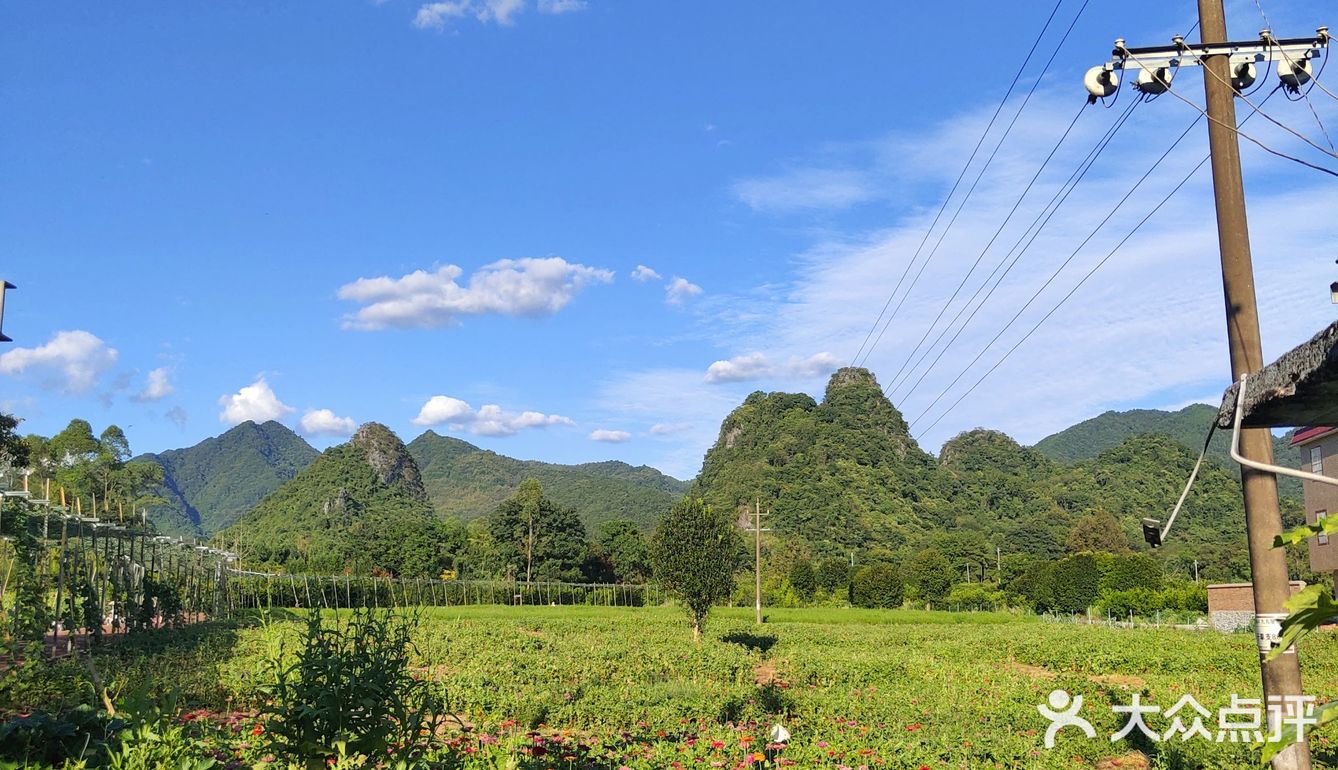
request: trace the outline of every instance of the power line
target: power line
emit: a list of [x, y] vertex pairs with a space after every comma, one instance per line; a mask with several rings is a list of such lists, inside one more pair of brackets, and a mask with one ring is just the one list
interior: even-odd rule
[[956, 191], [988, 134], [1008, 100], [1062, 4], [1064, 0], [1057, 0], [1048, 17], [999, 103], [953, 185], [943, 202], [902, 275], [870, 329], [855, 356], [852, 360], [852, 364], [857, 363], [867, 344], [883, 318], [905, 279]]
[[1075, 294], [1108, 260], [1188, 182], [1191, 177], [1201, 169], [1208, 160], [1206, 156], [1127, 234], [1121, 240], [1112, 250], [1087, 272], [1079, 282], [1044, 316], [988, 370], [984, 374], [925, 429], [926, 433], [930, 430], [968, 396], [1038, 329], [1047, 320]]
[[912, 422], [912, 426], [926, 415], [963, 377], [1022, 315], [1078, 254], [1098, 233], [1170, 154], [1198, 123], [1198, 117], [1193, 121], [1139, 179], [1093, 230], [1083, 240], [1071, 253], [1023, 306], [952, 381]]
[[[1245, 133], [1237, 126], [1226, 126], [1191, 100], [1179, 94], [1168, 83], [1164, 93], [1169, 93], [1188, 105], [1213, 122], [1228, 128], [1243, 138], [1274, 155], [1324, 173], [1338, 177], [1338, 172], [1309, 162], [1272, 148], [1250, 135]], [[1243, 96], [1242, 97], [1254, 111], [1250, 114], [1263, 114], [1266, 119], [1299, 137], [1304, 141], [1327, 155], [1338, 157], [1335, 153], [1323, 149], [1303, 135], [1259, 110], [1262, 105], [1255, 105]], [[1138, 58], [1128, 53], [1128, 49], [1123, 49], [1123, 54], [1142, 66]]]
[[901, 379], [902, 373], [924, 343], [937, 327], [939, 321], [974, 273], [988, 251], [1011, 220], [1040, 176], [1048, 166], [1051, 160], [1068, 137], [1089, 103], [1085, 100], [1060, 138], [1052, 148], [1013, 205], [988, 242], [979, 254], [952, 294], [940, 309], [936, 316], [898, 370], [892, 381], [893, 385]]
[[866, 362], [872, 351], [876, 347], [932, 260], [963, 209], [1014, 127], [1039, 85], [1041, 81], [1091, 0], [1085, 0], [1075, 15], [1028, 92], [989, 156], [978, 172], [970, 187], [958, 205], [946, 227], [940, 233], [937, 241], [919, 268], [907, 289], [864, 356]]
[[[925, 432], [930, 431], [971, 393], [1035, 332], [1047, 320], [1075, 294], [1079, 288], [1140, 230], [1142, 226], [1174, 196], [1209, 160], [1211, 156], [1206, 156], [1174, 186], [1170, 192], [1122, 238], [1120, 242], [1083, 276], [1055, 306], [1044, 316], [988, 370], [925, 428]], [[960, 380], [961, 376], [983, 356], [984, 352], [988, 350], [1003, 332], [1001, 331], [952, 382], [939, 395], [911, 424], [912, 426], [925, 416], [940, 399]], [[1147, 177], [1165, 158], [1194, 126], [1198, 121], [1197, 117], [1190, 126], [1153, 165], [1115, 208], [1116, 211]], [[1057, 275], [1058, 270], [1027, 303], [1029, 305]], [[1240, 121], [1240, 125], [1244, 125], [1256, 114], [1257, 110]], [[1021, 311], [1008, 324], [1004, 331], [1015, 322]], [[1274, 95], [1270, 93], [1260, 104], [1264, 104]], [[1060, 266], [1060, 270], [1069, 263], [1067, 259], [1064, 264]], [[1106, 223], [1103, 221], [1098, 230]]]
[[1136, 107], [1145, 100], [1139, 99], [1134, 101], [1112, 125], [1041, 211], [1018, 239], [991, 273], [910, 370], [912, 374], [981, 294], [989, 284], [989, 288], [981, 302], [974, 307], [964, 323], [959, 327], [930, 364], [906, 392], [907, 397], [914, 392], [957, 340], [1025, 253], [1029, 250], [1042, 232], [1098, 159], [1100, 155], [1127, 121]]

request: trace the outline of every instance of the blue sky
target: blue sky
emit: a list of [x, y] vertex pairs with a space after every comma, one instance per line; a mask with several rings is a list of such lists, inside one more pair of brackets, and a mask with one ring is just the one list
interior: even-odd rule
[[[122, 425], [141, 452], [190, 445], [244, 418], [278, 418], [325, 447], [365, 420], [383, 421], [407, 440], [428, 427], [513, 456], [567, 462], [616, 458], [691, 477], [728, 411], [753, 389], [821, 391], [832, 367], [851, 362], [1050, 10], [1051, 3], [676, 3], [546, 0], [291, 4], [7, 4], [0, 12], [0, 277], [11, 281], [0, 356], [0, 408], [26, 418], [23, 430], [51, 434], [75, 416]], [[1219, 396], [1228, 379], [1209, 179], [1202, 171], [1028, 340], [940, 421], [938, 414], [1076, 283], [1207, 151], [1200, 124], [973, 369], [969, 363], [1197, 113], [1169, 95], [1139, 108], [987, 304], [919, 385], [894, 391], [894, 401], [913, 419], [963, 370], [963, 381], [914, 425], [927, 450], [971, 426], [999, 427], [1026, 443], [1110, 408], [1173, 407]], [[889, 385], [1082, 103], [1081, 73], [1106, 58], [1115, 37], [1156, 45], [1193, 23], [1192, 1], [1085, 10], [994, 161], [867, 363]], [[1336, 180], [1244, 145], [1266, 355], [1275, 356], [1331, 321], [1338, 200]], [[1126, 105], [1089, 107], [981, 265], [991, 268]], [[1278, 35], [1301, 35], [1338, 20], [1323, 2], [1262, 3]], [[1010, 118], [1081, 3], [1065, 0], [1003, 117]], [[1338, 160], [1257, 119], [1246, 130], [1272, 146], [1334, 168]], [[1308, 105], [1276, 97], [1264, 110], [1328, 146]], [[1251, 38], [1264, 23], [1254, 2], [1229, 4], [1233, 38]], [[1338, 128], [1338, 102], [1316, 90], [1311, 101], [1325, 127]], [[1200, 73], [1185, 71], [1176, 91], [1201, 104]], [[944, 318], [951, 317], [986, 273], [976, 272]]]

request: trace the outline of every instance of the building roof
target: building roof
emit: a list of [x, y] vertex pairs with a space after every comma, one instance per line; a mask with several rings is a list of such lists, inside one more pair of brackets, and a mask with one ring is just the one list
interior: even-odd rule
[[1325, 436], [1334, 431], [1336, 427], [1328, 426], [1314, 426], [1312, 427], [1305, 427], [1297, 429], [1292, 438], [1290, 444], [1296, 446], [1316, 440]]
[[[1286, 353], [1276, 361], [1250, 375], [1247, 381], [1242, 408], [1242, 425], [1247, 428], [1286, 427], [1305, 425], [1338, 425], [1338, 321], [1317, 334], [1309, 341]], [[1224, 395], [1217, 422], [1219, 428], [1230, 429], [1233, 424], [1239, 387], [1238, 383], [1232, 385]]]

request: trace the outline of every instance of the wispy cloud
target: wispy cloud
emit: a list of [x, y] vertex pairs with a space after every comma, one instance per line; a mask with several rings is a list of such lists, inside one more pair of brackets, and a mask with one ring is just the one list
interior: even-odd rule
[[588, 438], [593, 441], [608, 443], [624, 443], [631, 440], [632, 434], [626, 431], [619, 430], [597, 429], [588, 434]]
[[144, 386], [132, 399], [139, 402], [152, 402], [161, 400], [171, 395], [176, 391], [169, 379], [169, 370], [165, 367], [160, 367], [149, 372]]
[[644, 265], [637, 265], [630, 275], [633, 279], [639, 282], [645, 282], [653, 280], [660, 280], [662, 276], [652, 268]]
[[878, 195], [875, 178], [865, 172], [848, 169], [796, 168], [775, 175], [741, 180], [733, 185], [733, 194], [752, 209], [772, 213], [787, 213], [805, 210], [842, 209], [872, 200]]
[[753, 352], [714, 362], [708, 367], [704, 380], [709, 383], [741, 382], [769, 378], [810, 378], [829, 374], [841, 366], [841, 361], [832, 354], [824, 351], [807, 357], [791, 356], [784, 364], [776, 365], [762, 352]]
[[361, 278], [339, 288], [338, 298], [364, 304], [357, 312], [344, 318], [345, 328], [372, 330], [395, 328], [434, 328], [456, 324], [462, 316], [492, 314], [532, 317], [553, 315], [566, 306], [587, 285], [613, 281], [612, 271], [567, 262], [560, 257], [501, 260], [484, 266], [469, 277], [467, 285], [457, 283], [464, 271], [456, 265], [442, 266], [431, 272], [418, 270], [398, 278], [387, 277]]
[[[454, 21], [471, 18], [482, 24], [496, 24], [502, 26], [515, 25], [517, 17], [526, 10], [526, 0], [442, 0], [421, 5], [415, 15], [413, 22], [414, 26], [423, 29], [444, 30]], [[537, 9], [541, 14], [560, 15], [581, 11], [588, 8], [587, 0], [538, 0]]]
[[702, 287], [691, 282], [684, 278], [675, 276], [666, 285], [666, 303], [677, 305], [683, 305], [686, 301], [703, 293]]
[[589, 6], [588, 0], [539, 0], [538, 7], [539, 12], [542, 13], [558, 15], [586, 10]]

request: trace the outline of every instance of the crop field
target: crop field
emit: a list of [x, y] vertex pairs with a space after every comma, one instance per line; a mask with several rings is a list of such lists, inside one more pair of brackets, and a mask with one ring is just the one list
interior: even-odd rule
[[[467, 768], [648, 768], [722, 767], [937, 768], [1064, 768], [1081, 767], [1240, 768], [1257, 764], [1247, 746], [1201, 739], [1111, 743], [1109, 736], [1124, 724], [1109, 707], [1128, 703], [1133, 693], [1165, 709], [1188, 693], [1215, 716], [1235, 694], [1257, 698], [1257, 665], [1250, 635], [1075, 626], [1001, 614], [825, 609], [771, 610], [763, 627], [751, 624], [751, 610], [717, 609], [700, 646], [693, 645], [681, 611], [668, 608], [470, 607], [424, 610], [415, 632], [414, 675], [442, 683], [452, 718], [434, 755], [436, 766]], [[97, 655], [93, 668], [71, 660], [10, 682], [5, 695], [8, 707], [71, 705], [92, 697], [87, 671], [99, 669], [113, 700], [151, 691], [171, 703], [171, 719], [182, 743], [220, 767], [251, 767], [277, 760], [265, 749], [264, 721], [254, 714], [265, 698], [262, 661], [301, 636], [300, 618], [230, 626], [206, 625], [129, 640]], [[1095, 740], [1066, 728], [1052, 750], [1042, 744], [1047, 721], [1036, 710], [1056, 688], [1086, 698], [1082, 715], [1097, 731]], [[1338, 694], [1338, 638], [1326, 633], [1307, 643], [1303, 656], [1307, 693]], [[1338, 763], [1333, 736], [1318, 735], [1312, 742], [1323, 767]], [[769, 741], [776, 723], [792, 734], [783, 747]], [[1166, 729], [1156, 714], [1147, 720], [1153, 729]]]

